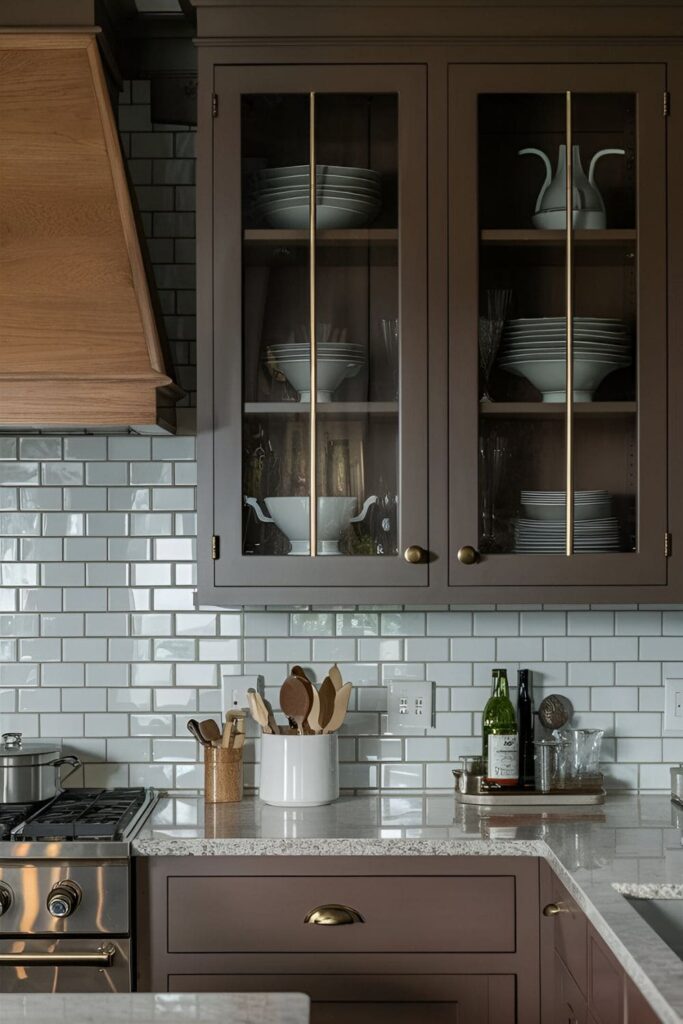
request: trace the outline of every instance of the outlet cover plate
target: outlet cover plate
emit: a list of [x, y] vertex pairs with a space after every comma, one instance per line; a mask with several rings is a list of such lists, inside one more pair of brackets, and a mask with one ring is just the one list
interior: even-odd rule
[[663, 736], [683, 736], [683, 678], [665, 678], [665, 702], [663, 726]]
[[259, 675], [223, 675], [222, 680], [223, 704], [223, 712], [233, 709], [239, 709], [248, 710], [248, 704], [247, 691], [253, 688], [263, 695], [264, 691], [264, 678]]
[[425, 735], [426, 730], [434, 727], [435, 685], [433, 681], [415, 680], [393, 680], [386, 684], [387, 694], [387, 708], [388, 714], [386, 731], [390, 734]]

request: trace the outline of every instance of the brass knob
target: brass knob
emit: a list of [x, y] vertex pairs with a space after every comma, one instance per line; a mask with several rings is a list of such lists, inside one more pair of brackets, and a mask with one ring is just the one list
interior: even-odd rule
[[412, 564], [421, 564], [427, 560], [427, 552], [421, 547], [417, 545], [410, 545], [405, 549], [404, 556], [406, 561]]
[[473, 547], [469, 545], [465, 545], [458, 550], [457, 558], [464, 565], [472, 565], [479, 561], [479, 552]]
[[308, 924], [324, 926], [333, 926], [348, 925], [356, 923], [364, 923], [364, 919], [360, 913], [354, 909], [346, 906], [330, 904], [332, 905], [323, 905], [314, 909], [307, 914], [304, 919], [304, 923]]
[[552, 917], [562, 913], [569, 913], [569, 909], [561, 903], [550, 903], [544, 907], [542, 912], [545, 917]]

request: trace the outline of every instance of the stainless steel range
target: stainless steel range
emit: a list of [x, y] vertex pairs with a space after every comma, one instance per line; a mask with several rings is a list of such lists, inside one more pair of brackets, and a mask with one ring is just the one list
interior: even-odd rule
[[0, 993], [131, 991], [132, 976], [131, 939], [131, 875], [130, 842], [150, 812], [158, 796], [152, 791], [141, 789], [70, 789], [39, 805], [0, 804]]

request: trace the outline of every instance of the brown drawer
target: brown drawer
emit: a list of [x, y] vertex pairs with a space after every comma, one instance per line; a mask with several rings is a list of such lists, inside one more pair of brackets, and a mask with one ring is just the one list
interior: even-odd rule
[[[515, 952], [515, 877], [503, 875], [499, 876], [321, 877], [299, 877], [173, 876], [168, 879], [168, 953], [305, 952]], [[351, 908], [363, 917], [362, 923], [330, 926], [307, 924], [303, 921], [310, 911], [324, 905], [343, 905]]]
[[589, 926], [589, 1007], [598, 1024], [622, 1024], [624, 1017], [624, 983], [625, 973], [593, 928]]
[[168, 979], [168, 991], [176, 992], [303, 992], [311, 998], [311, 1024], [378, 1024], [502, 1024], [514, 1024], [516, 1018], [515, 1001], [515, 978], [511, 975], [326, 975], [287, 974], [208, 975], [171, 975]]
[[587, 948], [587, 919], [584, 913], [575, 903], [565, 888], [553, 873], [552, 882], [552, 902], [561, 905], [563, 912], [553, 917], [553, 936], [555, 949], [563, 962], [570, 972], [585, 998], [588, 991]]

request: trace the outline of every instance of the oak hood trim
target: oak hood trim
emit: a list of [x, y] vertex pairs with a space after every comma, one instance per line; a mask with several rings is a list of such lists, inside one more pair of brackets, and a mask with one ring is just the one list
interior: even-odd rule
[[169, 376], [147, 277], [115, 121], [95, 34], [81, 30], [74, 32], [0, 32], [0, 360], [0, 426], [124, 426], [162, 423], [172, 429], [175, 403], [182, 393]]

